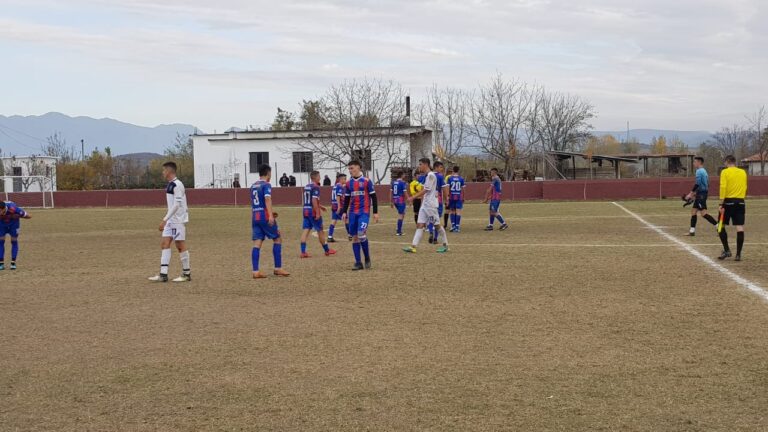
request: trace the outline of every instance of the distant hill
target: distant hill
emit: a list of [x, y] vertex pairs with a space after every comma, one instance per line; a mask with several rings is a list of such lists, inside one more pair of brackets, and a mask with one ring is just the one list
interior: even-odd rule
[[133, 153], [115, 156], [115, 159], [122, 160], [127, 160], [131, 161], [137, 165], [141, 167], [145, 167], [149, 165], [151, 161], [163, 157], [163, 155], [156, 153], [142, 152], [144, 153]]
[[173, 144], [177, 133], [190, 134], [197, 129], [191, 124], [173, 124], [150, 127], [140, 126], [108, 118], [97, 119], [89, 117], [71, 117], [60, 113], [53, 112], [38, 116], [0, 116], [0, 151], [6, 155], [39, 154], [47, 137], [59, 131], [69, 145], [73, 145], [80, 154], [80, 139], [84, 140], [87, 153], [95, 148], [103, 149], [110, 146], [114, 155], [134, 153], [160, 153]]

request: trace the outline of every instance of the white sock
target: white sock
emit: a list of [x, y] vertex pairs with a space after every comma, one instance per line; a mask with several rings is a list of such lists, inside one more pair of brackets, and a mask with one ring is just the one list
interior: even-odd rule
[[168, 273], [168, 268], [171, 258], [171, 256], [172, 252], [170, 248], [168, 249], [162, 249], [161, 256], [161, 261], [160, 274], [167, 275]]
[[423, 229], [417, 229], [414, 235], [412, 246], [414, 247], [418, 246], [419, 243], [423, 235], [424, 231]]
[[185, 251], [180, 253], [180, 258], [182, 266], [182, 271], [185, 275], [190, 273], [190, 264], [189, 251], [187, 250]]
[[441, 235], [443, 239], [443, 245], [447, 247], [448, 245], [447, 234], [444, 227], [441, 224], [439, 227], [439, 231], [438, 238], [438, 240]]

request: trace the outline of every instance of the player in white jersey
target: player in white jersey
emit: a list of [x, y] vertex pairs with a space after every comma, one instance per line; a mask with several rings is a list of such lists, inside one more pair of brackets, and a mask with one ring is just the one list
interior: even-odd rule
[[189, 217], [184, 185], [176, 176], [177, 166], [174, 162], [166, 162], [163, 166], [163, 177], [167, 181], [166, 194], [168, 210], [158, 228], [162, 232], [161, 249], [161, 265], [159, 274], [149, 278], [150, 281], [159, 282], [167, 282], [169, 265], [172, 253], [170, 245], [174, 242], [179, 252], [182, 266], [182, 275], [172, 280], [175, 282], [191, 282], [191, 275], [189, 253], [186, 244], [186, 227]]
[[425, 179], [423, 189], [414, 195], [409, 197], [407, 201], [411, 202], [415, 199], [423, 198], [417, 221], [417, 228], [413, 240], [412, 245], [403, 249], [406, 253], [416, 253], [416, 249], [423, 235], [424, 229], [428, 224], [434, 225], [435, 230], [438, 234], [438, 240], [442, 237], [444, 245], [437, 250], [438, 253], [444, 253], [448, 251], [448, 244], [447, 235], [445, 230], [441, 223], [438, 210], [439, 203], [438, 198], [438, 193], [442, 193], [438, 188], [438, 181], [435, 173], [431, 171], [430, 159], [424, 158], [419, 161], [419, 171], [426, 176]]

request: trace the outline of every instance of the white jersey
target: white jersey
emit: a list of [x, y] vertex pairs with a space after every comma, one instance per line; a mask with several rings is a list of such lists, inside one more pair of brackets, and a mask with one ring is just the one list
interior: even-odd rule
[[424, 187], [425, 193], [423, 197], [422, 206], [423, 207], [438, 209], [438, 201], [437, 178], [434, 172], [430, 171], [427, 175], [424, 182]]
[[184, 186], [181, 181], [176, 178], [168, 183], [166, 190], [166, 194], [168, 211], [164, 219], [165, 220], [170, 223], [177, 224], [183, 224], [189, 221], [186, 195]]

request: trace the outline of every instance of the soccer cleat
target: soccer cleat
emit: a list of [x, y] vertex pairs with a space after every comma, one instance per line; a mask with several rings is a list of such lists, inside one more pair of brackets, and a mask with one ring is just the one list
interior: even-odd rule
[[325, 252], [325, 256], [331, 256], [337, 254], [337, 251], [333, 249], [329, 249], [329, 250]]
[[252, 273], [252, 278], [255, 279], [260, 279], [267, 278], [267, 276], [258, 271]]
[[493, 231], [493, 229], [494, 229], [492, 225], [488, 225], [484, 230], [485, 231]]
[[431, 232], [428, 240], [428, 241], [429, 244], [433, 244], [434, 240], [434, 236]]
[[16, 270], [17, 268], [17, 266], [15, 262], [11, 262], [10, 266], [10, 270]]
[[372, 266], [371, 260], [366, 260], [364, 264], [364, 268], [368, 270], [369, 270], [373, 267]]
[[305, 252], [300, 254], [300, 258], [304, 259], [305, 258], [310, 258], [310, 255], [309, 254]]
[[161, 274], [151, 277], [149, 277], [148, 280], [154, 282], [168, 282], [168, 276], [165, 274]]
[[364, 270], [364, 267], [362, 263], [355, 263], [352, 269], [353, 271], [357, 271]]
[[688, 236], [693, 237], [695, 236], [695, 231], [690, 231], [688, 234]]
[[734, 261], [737, 261], [738, 262], [742, 260], [741, 255], [739, 255], [737, 254], [734, 259]]
[[504, 225], [503, 223], [499, 229], [501, 231], [505, 230], [509, 228], [509, 225], [506, 223], [504, 223]]
[[351, 236], [348, 236], [348, 241], [352, 241], [353, 240], [353, 236], [349, 235]]
[[287, 277], [291, 274], [286, 271], [281, 269], [277, 270], [274, 270], [273, 274], [276, 276], [283, 277]]
[[407, 253], [414, 253], [414, 255], [417, 251], [417, 249], [416, 248], [412, 246], [409, 246], [402, 249], [402, 250]]
[[730, 258], [732, 255], [730, 251], [723, 251], [721, 255], [717, 258], [720, 260], [725, 260], [726, 258]]
[[447, 246], [443, 246], [437, 249], [437, 253], [445, 253], [449, 250]]
[[183, 274], [178, 277], [173, 279], [172, 282], [191, 282], [191, 274]]
[[334, 243], [337, 241], [334, 238], [329, 236], [327, 239], [327, 242], [330, 243]]
[[403, 233], [402, 232], [398, 232], [397, 231], [396, 236], [403, 236]]

